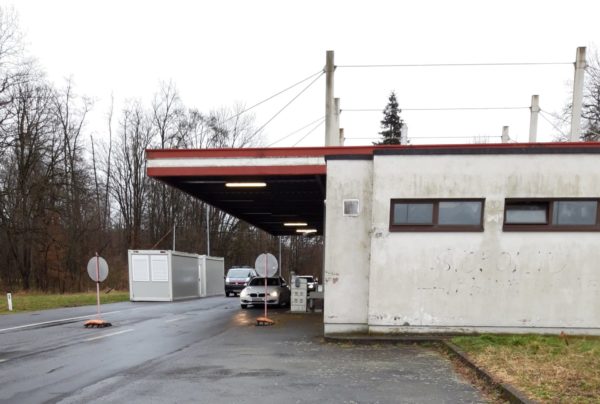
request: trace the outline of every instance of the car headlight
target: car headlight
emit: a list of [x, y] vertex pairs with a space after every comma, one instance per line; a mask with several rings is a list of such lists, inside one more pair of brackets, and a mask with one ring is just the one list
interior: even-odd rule
[[247, 297], [248, 295], [248, 291], [245, 289], [240, 293], [240, 297]]
[[230, 283], [230, 279], [228, 276], [225, 280], [228, 285]]
[[276, 297], [278, 296], [278, 292], [277, 291], [273, 291], [268, 294], [272, 297]]

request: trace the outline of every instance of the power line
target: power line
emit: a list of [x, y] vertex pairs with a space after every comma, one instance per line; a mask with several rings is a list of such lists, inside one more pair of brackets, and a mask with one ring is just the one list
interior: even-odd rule
[[527, 66], [550, 65], [573, 65], [573, 62], [515, 62], [497, 63], [491, 62], [493, 63], [434, 63], [412, 64], [386, 64], [344, 65], [337, 65], [336, 68], [390, 68], [423, 67], [466, 67], [489, 66]]
[[271, 147], [276, 144], [301, 131], [319, 121], [323, 120], [324, 118], [324, 116], [321, 117], [294, 131], [285, 136], [269, 145], [266, 147]]
[[319, 70], [319, 71], [292, 85], [261, 101], [244, 110], [233, 116], [225, 120], [224, 122], [227, 122], [238, 117], [243, 114], [251, 110], [256, 107], [261, 105], [266, 102], [303, 83], [307, 81], [317, 75], [323, 74], [323, 70]]
[[547, 118], [545, 116], [546, 114], [550, 116], [552, 116], [551, 115], [540, 109], [540, 116], [545, 120], [555, 129], [563, 136], [568, 136], [552, 122]]
[[324, 73], [322, 70], [319, 75], [305, 87], [282, 108], [277, 112], [264, 124], [256, 131], [255, 131], [251, 137], [253, 137], [261, 131], [263, 130], [266, 125], [267, 125], [274, 119], [293, 102], [302, 94], [316, 82]]
[[[399, 108], [403, 111], [450, 111], [473, 110], [511, 110], [526, 109], [530, 109], [529, 105], [528, 107], [521, 106], [517, 107], [450, 107], [428, 108]], [[355, 112], [383, 112], [383, 109], [344, 109], [340, 111]]]
[[312, 133], [324, 123], [325, 119], [323, 118], [320, 122], [307, 133], [295, 143], [291, 146], [294, 147]]

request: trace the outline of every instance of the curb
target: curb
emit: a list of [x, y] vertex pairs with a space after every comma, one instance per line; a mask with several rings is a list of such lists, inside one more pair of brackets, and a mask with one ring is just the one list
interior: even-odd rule
[[383, 343], [417, 344], [430, 343], [438, 345], [457, 358], [462, 363], [476, 373], [477, 377], [484, 381], [487, 385], [499, 392], [501, 397], [512, 404], [535, 404], [536, 402], [528, 398], [521, 392], [513, 386], [509, 384], [500, 382], [485, 370], [475, 364], [471, 358], [456, 345], [447, 340], [447, 336], [427, 335], [386, 336], [370, 336], [339, 335], [335, 336], [324, 336], [325, 342], [347, 342], [368, 345]]
[[471, 358], [457, 346], [450, 341], [444, 340], [441, 345], [450, 353], [455, 355], [463, 364], [474, 371], [479, 378], [500, 392], [502, 398], [508, 401], [512, 404], [535, 404], [536, 401], [531, 400], [513, 386], [507, 383], [503, 383], [496, 380], [493, 376], [483, 369], [475, 364]]

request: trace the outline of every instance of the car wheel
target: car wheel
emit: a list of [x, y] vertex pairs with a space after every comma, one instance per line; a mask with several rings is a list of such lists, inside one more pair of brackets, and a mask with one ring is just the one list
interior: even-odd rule
[[229, 297], [230, 296], [230, 292], [225, 292], [226, 297]]
[[246, 309], [247, 307], [247, 305], [245, 304], [241, 304], [241, 309]]

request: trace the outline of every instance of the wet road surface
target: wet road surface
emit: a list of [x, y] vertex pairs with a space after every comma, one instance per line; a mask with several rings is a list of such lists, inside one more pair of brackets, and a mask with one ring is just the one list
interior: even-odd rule
[[365, 346], [324, 342], [322, 338], [322, 316], [316, 313], [303, 315], [291, 314], [282, 309], [269, 311], [276, 324], [271, 327], [255, 327], [255, 319], [263, 314], [260, 309], [240, 310], [237, 298], [215, 297], [175, 303], [120, 303], [103, 306], [104, 317], [114, 325], [104, 329], [85, 329], [80, 317], [95, 312], [93, 307], [57, 310], [0, 317], [0, 402], [23, 403], [58, 402], [66, 403], [113, 402], [144, 403], [267, 403], [283, 402], [305, 403], [463, 403], [483, 401], [476, 390], [455, 374], [450, 363], [433, 351], [418, 346], [390, 345]]

